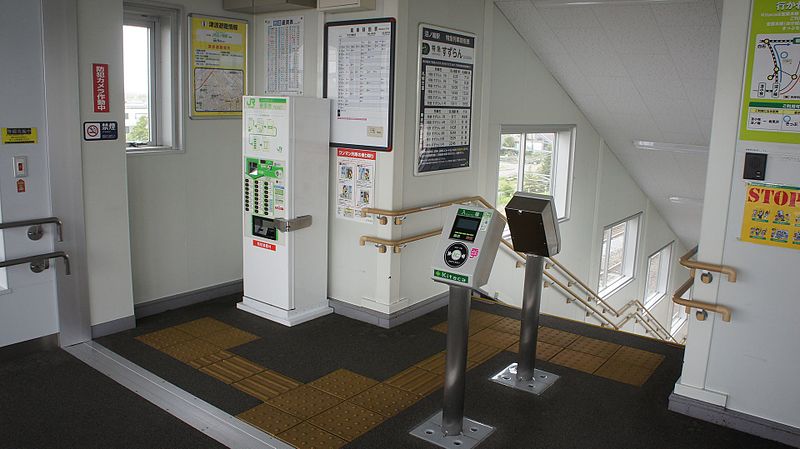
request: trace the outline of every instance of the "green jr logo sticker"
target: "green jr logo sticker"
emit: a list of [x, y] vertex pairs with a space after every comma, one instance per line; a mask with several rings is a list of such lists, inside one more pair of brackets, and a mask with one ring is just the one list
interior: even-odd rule
[[466, 284], [470, 283], [469, 282], [469, 277], [467, 276], [452, 273], [440, 270], [434, 270], [434, 277], [440, 278], [442, 279], [454, 281]]

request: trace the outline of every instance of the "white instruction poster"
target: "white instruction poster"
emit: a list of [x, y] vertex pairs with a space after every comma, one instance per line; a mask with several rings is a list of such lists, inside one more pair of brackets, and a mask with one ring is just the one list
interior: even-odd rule
[[373, 217], [361, 217], [360, 212], [363, 207], [373, 207], [374, 202], [375, 186], [376, 152], [363, 150], [344, 148], [337, 148], [337, 183], [336, 187], [337, 207], [336, 217], [366, 223], [373, 223]]
[[392, 137], [394, 42], [395, 19], [370, 19], [344, 22], [334, 22], [326, 24], [325, 47], [325, 59], [326, 81], [324, 85], [324, 98], [331, 98], [331, 146], [339, 146], [357, 149], [391, 151]]
[[460, 32], [422, 24], [420, 25], [419, 46], [418, 132], [417, 137], [415, 175], [451, 170], [465, 169], [470, 166], [473, 77], [475, 58], [475, 34]]
[[265, 93], [272, 95], [303, 95], [303, 62], [304, 28], [303, 16], [295, 16], [293, 17], [272, 18], [265, 21], [266, 29], [265, 35], [266, 41], [265, 49], [266, 71]]

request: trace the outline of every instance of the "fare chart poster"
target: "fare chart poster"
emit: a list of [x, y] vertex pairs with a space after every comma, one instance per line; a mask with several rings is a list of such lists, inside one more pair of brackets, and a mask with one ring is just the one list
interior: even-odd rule
[[471, 136], [473, 83], [476, 43], [476, 38], [474, 34], [429, 25], [421, 24], [419, 32], [418, 116], [417, 123], [415, 175], [431, 174], [444, 171], [464, 170], [470, 168], [471, 152]]
[[191, 118], [216, 117], [239, 117], [242, 113], [242, 98], [246, 92], [247, 22], [229, 19], [190, 15], [191, 48], [191, 71], [190, 76], [191, 88], [191, 101], [190, 114]]
[[776, 185], [763, 183], [748, 183], [740, 237], [742, 241], [773, 246], [796, 249], [800, 249], [800, 187]]
[[750, 28], [740, 131], [740, 139], [749, 141], [796, 144], [800, 142], [800, 2], [769, 0], [755, 0], [753, 4]]

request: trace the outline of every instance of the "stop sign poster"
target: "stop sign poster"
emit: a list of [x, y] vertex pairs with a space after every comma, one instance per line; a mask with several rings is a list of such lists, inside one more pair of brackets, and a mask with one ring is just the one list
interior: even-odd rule
[[762, 183], [749, 183], [746, 190], [746, 196], [740, 240], [748, 242], [795, 249], [800, 249], [800, 187], [790, 186], [784, 186]]

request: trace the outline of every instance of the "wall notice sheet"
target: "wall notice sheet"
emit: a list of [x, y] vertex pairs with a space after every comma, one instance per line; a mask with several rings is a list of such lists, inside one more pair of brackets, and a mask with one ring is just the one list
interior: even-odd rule
[[283, 95], [303, 95], [303, 57], [304, 35], [304, 20], [303, 16], [277, 18], [266, 19], [266, 44], [265, 48], [266, 70], [266, 94]]
[[326, 76], [324, 86], [324, 97], [331, 99], [331, 146], [382, 151], [391, 151], [393, 110], [395, 23], [393, 18], [326, 23], [324, 63]]
[[473, 78], [475, 58], [475, 35], [422, 24], [419, 32], [418, 116], [415, 175], [428, 174], [435, 172], [465, 169], [470, 167]]
[[746, 191], [746, 196], [740, 237], [742, 241], [767, 245], [796, 249], [800, 250], [800, 187], [775, 185], [763, 183], [748, 183]]
[[191, 46], [191, 69], [190, 78], [192, 94], [190, 112], [192, 118], [206, 117], [241, 116], [242, 108], [242, 96], [246, 94], [247, 22], [237, 20], [190, 15]]
[[373, 223], [373, 217], [361, 217], [360, 212], [363, 207], [373, 207], [375, 190], [376, 162], [377, 152], [345, 148], [337, 148], [337, 185], [336, 189], [337, 201], [336, 217], [366, 223]]
[[796, 144], [800, 142], [800, 3], [780, 0], [759, 0], [753, 2], [750, 30], [740, 130], [740, 140]]

